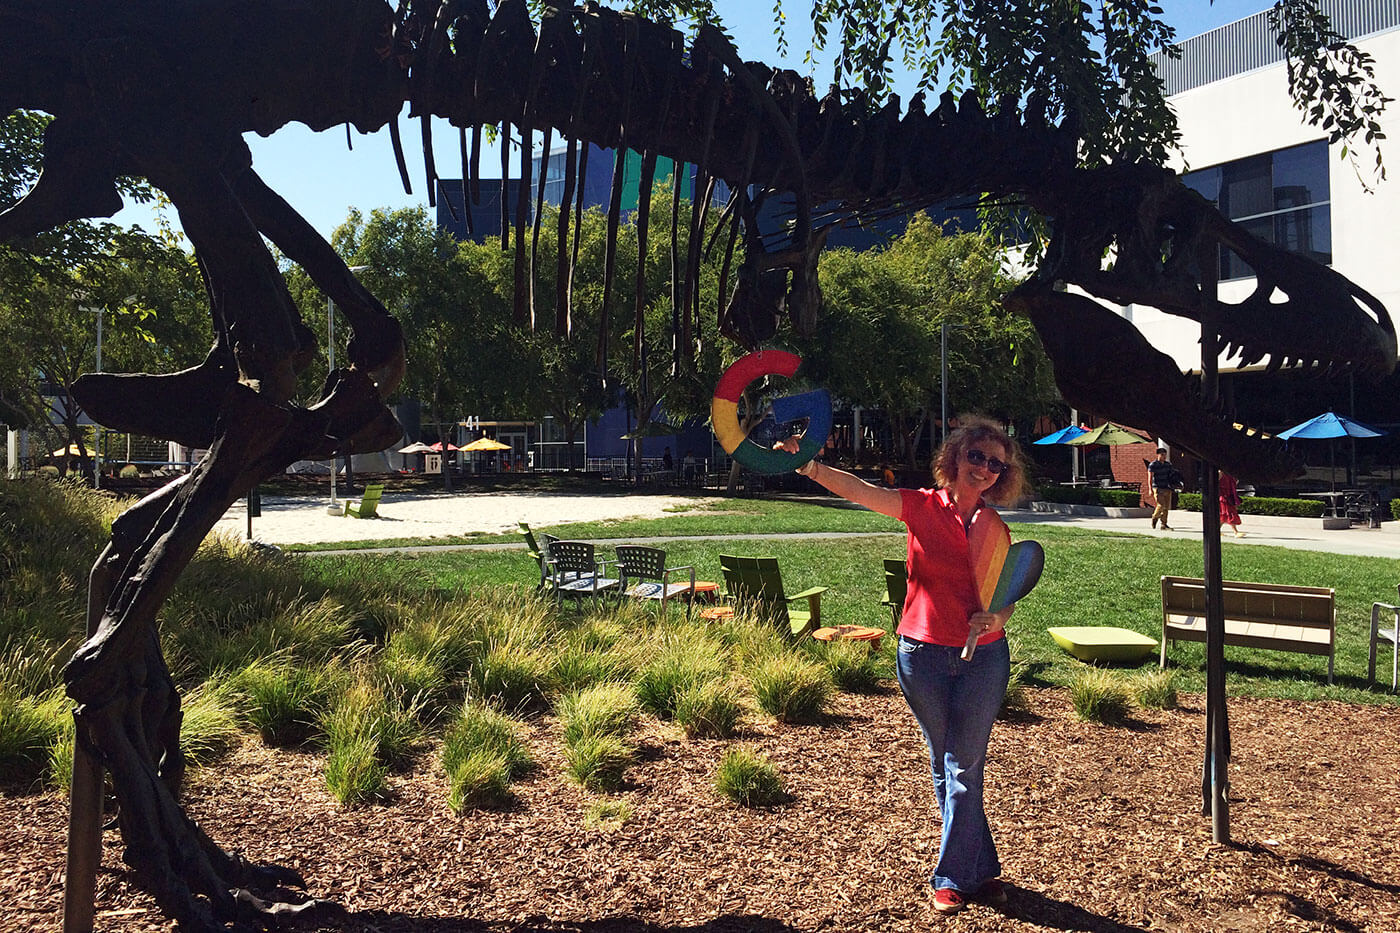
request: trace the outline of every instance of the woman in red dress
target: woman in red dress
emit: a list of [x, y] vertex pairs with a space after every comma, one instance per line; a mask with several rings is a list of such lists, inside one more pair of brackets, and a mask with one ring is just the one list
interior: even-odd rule
[[1219, 476], [1219, 498], [1221, 523], [1232, 526], [1234, 536], [1241, 537], [1244, 533], [1240, 531], [1239, 498], [1236, 479], [1230, 474], [1220, 471]]

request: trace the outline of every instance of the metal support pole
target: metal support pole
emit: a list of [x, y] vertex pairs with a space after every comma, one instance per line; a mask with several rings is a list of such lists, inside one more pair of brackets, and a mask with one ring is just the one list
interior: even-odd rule
[[940, 326], [941, 349], [940, 358], [941, 417], [940, 428], [940, 448], [947, 436], [948, 409], [947, 374], [947, 334], [948, 326], [945, 320]]
[[[335, 367], [334, 324], [334, 300], [327, 294], [328, 377], [334, 373]], [[330, 499], [326, 511], [330, 514], [338, 514], [341, 510], [337, 501], [336, 480], [336, 472], [337, 468], [335, 455], [333, 451], [330, 460]]]
[[[1224, 634], [1218, 474], [1215, 464], [1205, 462], [1202, 489], [1203, 551], [1203, 572], [1205, 600], [1207, 691], [1207, 745], [1202, 774], [1203, 811], [1211, 816], [1213, 841], [1222, 844], [1230, 843], [1228, 800], [1228, 770], [1230, 747], [1223, 652]], [[1219, 396], [1217, 295], [1218, 291], [1218, 246], [1207, 240], [1200, 248], [1202, 315], [1202, 400], [1207, 410], [1213, 408]]]
[[[103, 429], [100, 424], [95, 424], [94, 472], [94, 489], [100, 489], [102, 461], [101, 450], [102, 433]], [[96, 372], [102, 372], [103, 309], [92, 309], [96, 315]]]

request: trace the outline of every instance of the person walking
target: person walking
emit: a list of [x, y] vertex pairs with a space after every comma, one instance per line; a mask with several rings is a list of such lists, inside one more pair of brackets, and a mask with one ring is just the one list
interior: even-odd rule
[[1174, 503], [1175, 492], [1179, 482], [1179, 472], [1167, 459], [1168, 450], [1159, 446], [1156, 451], [1155, 460], [1147, 464], [1150, 480], [1151, 500], [1155, 506], [1151, 521], [1155, 530], [1160, 522], [1162, 530], [1171, 530], [1168, 521], [1169, 513]]
[[[1004, 631], [1014, 605], [994, 613], [981, 610], [969, 546], [969, 534], [982, 523], [1009, 540], [1009, 528], [987, 503], [1008, 504], [1022, 496], [1026, 485], [1024, 461], [1017, 445], [999, 426], [983, 417], [963, 417], [934, 457], [933, 489], [883, 488], [813, 459], [796, 470], [837, 495], [903, 522], [907, 528], [907, 593], [898, 632], [897, 673], [899, 686], [921, 729], [929, 752], [936, 802], [942, 817], [941, 844], [931, 881], [937, 913], [956, 913], [971, 899], [999, 906], [1007, 901], [999, 861], [984, 807], [984, 775], [990, 734], [1010, 677], [1009, 650]], [[962, 649], [973, 631], [979, 635], [971, 660], [961, 660]], [[798, 449], [798, 438], [790, 438], [775, 445], [791, 453]]]
[[1236, 478], [1221, 470], [1218, 478], [1219, 490], [1220, 516], [1222, 524], [1227, 524], [1231, 526], [1235, 537], [1242, 537], [1246, 534], [1240, 530], [1241, 519], [1239, 514], [1240, 500]]

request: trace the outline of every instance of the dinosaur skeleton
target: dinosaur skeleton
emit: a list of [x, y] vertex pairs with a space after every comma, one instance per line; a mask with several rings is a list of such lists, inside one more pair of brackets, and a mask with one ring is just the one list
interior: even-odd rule
[[[383, 402], [405, 371], [400, 327], [314, 230], [256, 175], [241, 133], [268, 134], [294, 120], [321, 131], [345, 122], [367, 133], [388, 125], [407, 186], [396, 116], [441, 117], [459, 129], [465, 190], [478, 194], [481, 126], [521, 137], [520, 186], [511, 224], [503, 198], [502, 239], [514, 236], [517, 316], [533, 320], [531, 273], [537, 228], [526, 246], [534, 133], [567, 140], [565, 195], [559, 219], [557, 331], [571, 327], [569, 220], [585, 140], [618, 152], [609, 217], [604, 291], [613, 289], [623, 150], [643, 152], [642, 191], [649, 191], [660, 155], [697, 166], [699, 193], [721, 180], [736, 194], [722, 218], [721, 330], [750, 348], [772, 337], [784, 316], [800, 331], [811, 331], [821, 299], [816, 272], [826, 222], [915, 211], [961, 195], [1022, 202], [1052, 220], [1053, 237], [1036, 272], [1007, 302], [1033, 319], [1070, 403], [1163, 436], [1246, 480], [1288, 475], [1296, 466], [1271, 442], [1234, 431], [1201, 405], [1187, 378], [1114, 313], [1064, 285], [1119, 303], [1138, 302], [1213, 324], [1243, 364], [1297, 365], [1370, 375], [1389, 373], [1397, 357], [1395, 332], [1382, 305], [1337, 273], [1249, 236], [1162, 168], [1132, 164], [1080, 170], [1074, 120], [1053, 123], [1044, 100], [999, 100], [988, 113], [973, 95], [872, 107], [858, 90], [816, 96], [800, 75], [742, 61], [719, 30], [701, 25], [692, 44], [667, 26], [589, 3], [579, 9], [548, 2], [536, 27], [523, 0], [402, 0], [397, 10], [378, 0], [0, 0], [0, 114], [22, 107], [51, 112], [43, 173], [27, 197], [0, 216], [0, 239], [15, 240], [71, 219], [112, 214], [122, 206], [113, 179], [141, 175], [170, 195], [204, 274], [217, 339], [204, 363], [178, 374], [86, 375], [77, 387], [84, 409], [106, 426], [210, 449], [196, 470], [137, 503], [121, 517], [92, 572], [88, 639], [64, 671], [70, 695], [78, 702], [78, 742], [114, 777], [126, 860], [166, 913], [190, 930], [218, 929], [238, 916], [269, 917], [294, 908], [266, 904], [249, 892], [300, 883], [295, 873], [230, 857], [186, 817], [178, 802], [180, 705], [155, 636], [155, 613], [200, 542], [230, 504], [293, 461], [383, 449], [399, 431]], [[320, 402], [306, 409], [290, 403], [295, 379], [317, 349], [262, 241], [264, 236], [300, 265], [345, 314], [353, 330], [349, 366], [330, 373]], [[1197, 258], [1224, 246], [1254, 268], [1260, 286], [1248, 300], [1230, 306], [1202, 293]], [[684, 258], [676, 255], [675, 366], [687, 367], [698, 319], [699, 235]], [[778, 194], [792, 198], [791, 224], [767, 235], [757, 227], [757, 203]], [[422, 122], [430, 192], [435, 175], [428, 119]], [[709, 197], [696, 199], [688, 224], [702, 230]], [[730, 256], [743, 247], [730, 290]], [[502, 146], [503, 194], [510, 150]]]

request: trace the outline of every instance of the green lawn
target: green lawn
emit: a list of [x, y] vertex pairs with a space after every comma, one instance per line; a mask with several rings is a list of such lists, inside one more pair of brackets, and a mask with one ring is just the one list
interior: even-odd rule
[[[1031, 524], [1012, 525], [1013, 537], [1041, 540], [1047, 551], [1045, 575], [1036, 590], [1022, 602], [1008, 627], [1019, 657], [1029, 662], [1039, 684], [1066, 684], [1083, 665], [1058, 649], [1045, 631], [1050, 625], [1114, 625], [1160, 637], [1160, 575], [1202, 575], [1200, 542]], [[1326, 686], [1326, 658], [1285, 652], [1227, 648], [1228, 682], [1232, 694], [1397, 704], [1399, 698], [1364, 684], [1370, 604], [1394, 590], [1394, 561], [1226, 542], [1222, 553], [1225, 579], [1333, 587], [1337, 592], [1338, 629], [1335, 686]], [[789, 591], [820, 584], [831, 587], [822, 600], [823, 621], [833, 624], [889, 625], [888, 610], [879, 604], [884, 595], [881, 559], [905, 553], [901, 534], [842, 539], [671, 542], [666, 545], [671, 565], [694, 564], [699, 578], [720, 581], [718, 555], [725, 552], [779, 557]], [[803, 503], [735, 499], [720, 509], [699, 509], [656, 520], [560, 525], [546, 529], [560, 536], [601, 540], [626, 537], [848, 531], [899, 531], [899, 523], [868, 512]], [[391, 556], [310, 557], [309, 563], [332, 575], [389, 575], [428, 590], [448, 591], [489, 583], [530, 583], [537, 570], [521, 550], [492, 552], [405, 553]], [[1168, 653], [1184, 691], [1204, 691], [1203, 645], [1178, 643]], [[1141, 667], [1156, 666], [1155, 656]]]

